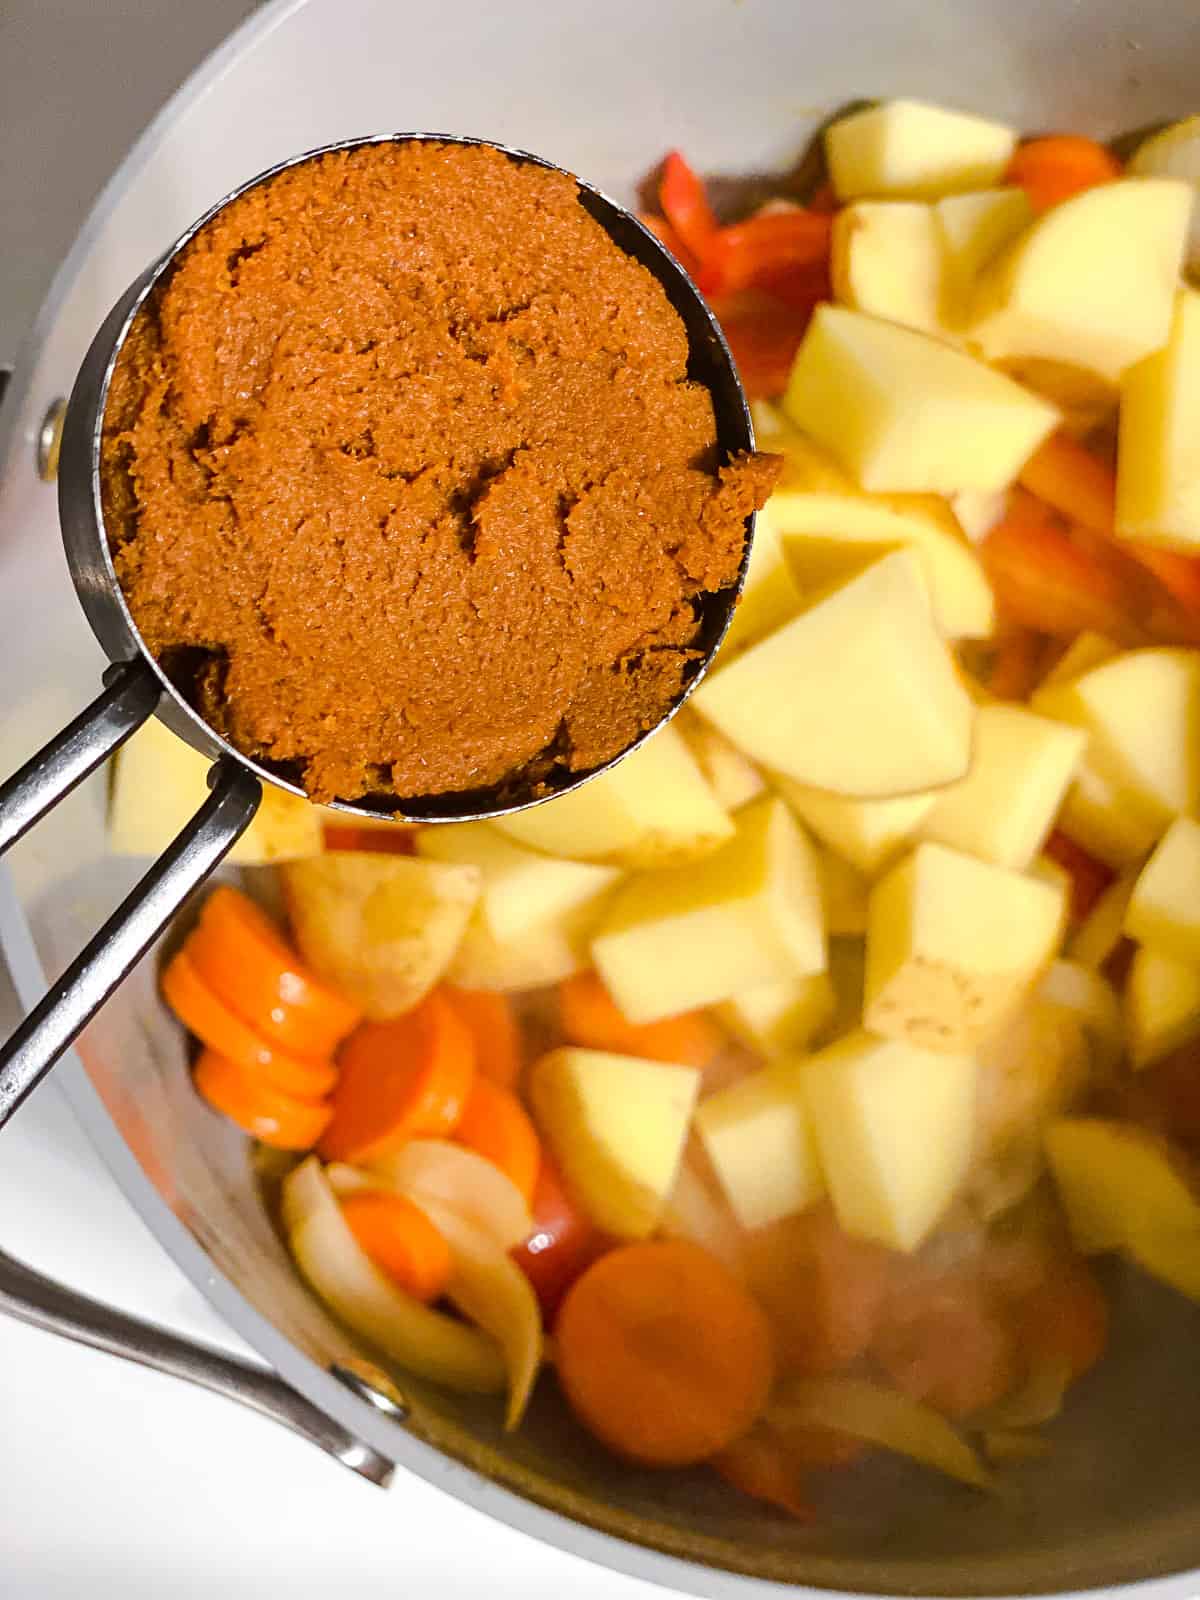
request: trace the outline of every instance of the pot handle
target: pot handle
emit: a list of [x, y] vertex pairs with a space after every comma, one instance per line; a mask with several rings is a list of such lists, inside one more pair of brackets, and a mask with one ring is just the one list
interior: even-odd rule
[[[249, 771], [226, 758], [209, 770], [209, 798], [0, 1050], [0, 1129], [166, 926], [189, 895], [213, 871], [252, 820], [261, 801], [261, 785]], [[145, 663], [134, 662], [108, 670], [105, 691], [72, 723], [0, 789], [0, 853], [93, 770], [152, 714], [160, 694], [157, 682]]]
[[394, 1471], [394, 1463], [354, 1436], [274, 1374], [204, 1344], [189, 1341], [167, 1330], [117, 1310], [45, 1277], [0, 1250], [0, 1310], [32, 1326], [187, 1381], [241, 1403], [292, 1430], [374, 1484], [386, 1487]]

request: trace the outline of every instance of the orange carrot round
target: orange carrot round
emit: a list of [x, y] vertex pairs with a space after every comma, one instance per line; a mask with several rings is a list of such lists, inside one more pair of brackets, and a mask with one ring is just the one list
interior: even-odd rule
[[765, 1405], [774, 1370], [770, 1331], [763, 1312], [735, 1277], [708, 1252], [689, 1242], [674, 1240], [627, 1245], [604, 1256], [579, 1278], [565, 1298], [555, 1326], [557, 1372], [568, 1401], [582, 1423], [614, 1452], [638, 1464], [655, 1467], [684, 1466], [709, 1459], [747, 1433]]
[[247, 896], [228, 886], [220, 886], [207, 899], [198, 925], [184, 947], [199, 976], [224, 1002], [269, 1041], [291, 1053], [313, 1059], [326, 1059], [359, 1020], [360, 1012], [352, 1002], [308, 972], [270, 918]]
[[253, 1072], [210, 1049], [205, 1049], [193, 1069], [196, 1090], [212, 1107], [262, 1143], [284, 1150], [307, 1150], [316, 1143], [330, 1120], [331, 1110], [328, 1104], [296, 1099], [261, 1081]]
[[474, 1041], [478, 1074], [509, 1090], [515, 1086], [522, 1067], [522, 1033], [509, 997], [499, 993], [455, 988], [448, 991], [460, 1016], [470, 1031]]
[[1106, 1349], [1109, 1326], [1109, 1305], [1093, 1272], [1082, 1259], [1061, 1258], [1042, 1283], [1022, 1299], [1017, 1312], [1018, 1340], [1031, 1361], [1065, 1361], [1071, 1380], [1077, 1379], [1097, 1364]]
[[424, 1211], [405, 1196], [381, 1190], [367, 1190], [345, 1196], [341, 1201], [341, 1212], [355, 1239], [374, 1264], [412, 1296], [426, 1303], [443, 1295], [453, 1271], [453, 1258], [445, 1239]]
[[292, 1056], [263, 1040], [201, 980], [186, 950], [180, 950], [164, 970], [161, 981], [163, 997], [181, 1023], [205, 1045], [255, 1074], [262, 1082], [297, 1099], [319, 1101], [329, 1094], [337, 1080], [337, 1071], [332, 1062], [310, 1060]]
[[333, 1095], [333, 1117], [320, 1144], [321, 1153], [326, 1160], [370, 1163], [415, 1137], [449, 1137], [457, 1127], [475, 1080], [474, 1048], [468, 1028], [445, 993], [436, 989], [415, 1009], [391, 1021], [363, 1024], [347, 1041], [339, 1057], [340, 1078]]
[[689, 1012], [648, 1024], [633, 1024], [624, 1017], [595, 972], [585, 972], [564, 980], [559, 989], [560, 1024], [569, 1041], [578, 1046], [703, 1068], [721, 1051], [724, 1041], [719, 1027], [702, 1012]]
[[760, 1422], [746, 1434], [713, 1457], [710, 1464], [724, 1480], [743, 1493], [783, 1510], [802, 1521], [813, 1521], [813, 1509], [804, 1496], [804, 1474], [802, 1466], [782, 1440], [766, 1423]]
[[1026, 141], [1014, 153], [1005, 180], [1024, 189], [1035, 212], [1040, 213], [1078, 193], [1121, 176], [1123, 166], [1108, 148], [1094, 140], [1079, 135], [1055, 135]]
[[482, 1075], [477, 1074], [454, 1134], [456, 1140], [490, 1161], [509, 1177], [528, 1202], [532, 1202], [541, 1159], [540, 1143], [532, 1121], [515, 1095]]

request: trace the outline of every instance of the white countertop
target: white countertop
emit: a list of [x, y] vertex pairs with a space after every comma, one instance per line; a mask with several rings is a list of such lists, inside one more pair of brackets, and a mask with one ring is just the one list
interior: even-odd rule
[[[339, 1596], [362, 1584], [375, 1595], [533, 1600], [647, 1600], [663, 1591], [560, 1554], [471, 1511], [414, 1477], [399, 1472], [389, 1492], [372, 1487], [281, 1428], [219, 1397], [0, 1317], [0, 1592], [6, 1600], [159, 1600]], [[237, 1349], [234, 1339], [154, 1242], [92, 1151], [51, 1078], [4, 1132], [0, 1163], [0, 1245], [52, 1276], [182, 1331]], [[11, 1022], [11, 1004], [0, 1004], [0, 1026]]]

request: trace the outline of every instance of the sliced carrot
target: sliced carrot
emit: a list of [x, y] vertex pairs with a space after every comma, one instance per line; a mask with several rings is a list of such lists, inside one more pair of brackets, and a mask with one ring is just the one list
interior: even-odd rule
[[262, 1143], [284, 1150], [308, 1150], [315, 1144], [328, 1124], [332, 1113], [329, 1105], [296, 1099], [263, 1082], [254, 1072], [207, 1048], [197, 1061], [193, 1076], [196, 1089], [212, 1107]]
[[664, 161], [659, 186], [659, 201], [663, 214], [676, 234], [688, 250], [701, 260], [718, 227], [702, 180], [679, 151], [670, 151]]
[[1073, 637], [1080, 632], [1092, 630], [1120, 640], [1129, 639], [1134, 626], [1130, 613], [1127, 585], [1122, 576], [1075, 543], [1061, 524], [1031, 496], [1014, 492], [1007, 515], [993, 528], [979, 547], [981, 558], [996, 595], [998, 607], [1005, 621], [1058, 637]]
[[532, 1121], [515, 1095], [487, 1078], [477, 1074], [454, 1133], [456, 1141], [474, 1150], [502, 1170], [529, 1202], [533, 1198], [541, 1157], [540, 1142]]
[[774, 1368], [769, 1325], [757, 1304], [729, 1270], [701, 1247], [679, 1239], [625, 1245], [600, 1258], [567, 1293], [555, 1326], [556, 1367], [565, 1395], [580, 1421], [614, 1452], [639, 1464], [655, 1467], [682, 1466], [707, 1460], [744, 1435], [759, 1417], [770, 1390]]
[[363, 826], [324, 824], [322, 833], [324, 851], [352, 851], [411, 855], [415, 853], [417, 829], [399, 824], [387, 828]]
[[466, 1024], [474, 1040], [477, 1072], [503, 1088], [513, 1088], [520, 1074], [523, 1055], [521, 1030], [511, 1000], [505, 995], [488, 991], [474, 991], [454, 988], [447, 991], [461, 1018]]
[[1083, 1260], [1066, 1256], [1056, 1263], [1054, 1271], [1022, 1300], [1017, 1311], [1019, 1342], [1031, 1364], [1065, 1361], [1072, 1381], [1097, 1365], [1107, 1345], [1109, 1326], [1109, 1305], [1093, 1272]]
[[333, 1095], [333, 1117], [319, 1147], [325, 1159], [369, 1164], [414, 1137], [449, 1137], [457, 1128], [475, 1080], [474, 1047], [469, 1029], [448, 997], [436, 989], [415, 1009], [391, 1021], [363, 1024], [347, 1041], [339, 1057], [340, 1078]]
[[743, 1493], [785, 1511], [802, 1521], [808, 1522], [814, 1520], [814, 1510], [804, 1496], [804, 1475], [798, 1462], [777, 1433], [764, 1422], [759, 1422], [747, 1433], [713, 1457], [710, 1464], [724, 1480]]
[[1123, 169], [1121, 163], [1106, 146], [1086, 137], [1074, 135], [1056, 135], [1026, 141], [1015, 152], [1006, 175], [1006, 182], [1024, 188], [1035, 212], [1041, 212], [1082, 191], [1120, 177]]
[[316, 978], [303, 965], [272, 920], [248, 897], [229, 886], [221, 886], [207, 897], [199, 923], [184, 947], [200, 978], [231, 1008], [270, 1042], [297, 1056], [320, 1060], [328, 1057], [359, 1020], [360, 1012], [351, 1001]]
[[302, 1060], [266, 1043], [203, 982], [185, 950], [180, 950], [165, 969], [161, 979], [162, 994], [179, 1021], [205, 1045], [256, 1074], [265, 1083], [297, 1099], [319, 1101], [329, 1094], [337, 1080], [337, 1070], [331, 1061]]
[[529, 1279], [547, 1318], [554, 1316], [568, 1288], [608, 1246], [605, 1238], [574, 1203], [552, 1159], [543, 1152], [531, 1201], [532, 1227], [528, 1238], [511, 1252], [513, 1259]]
[[1066, 870], [1071, 880], [1070, 914], [1073, 921], [1082, 921], [1091, 911], [1101, 896], [1114, 880], [1115, 874], [1112, 869], [1095, 858], [1066, 833], [1056, 829], [1049, 836], [1044, 847], [1044, 854]]
[[622, 1014], [598, 976], [588, 971], [565, 980], [559, 988], [559, 1012], [561, 1027], [570, 1042], [583, 1047], [648, 1058], [674, 1064], [704, 1068], [724, 1048], [724, 1038], [718, 1026], [703, 1012], [688, 1012], [650, 1024], [632, 1024]]
[[919, 1269], [889, 1297], [871, 1349], [871, 1354], [898, 1389], [951, 1417], [964, 1417], [996, 1403], [1015, 1388], [1023, 1376], [1022, 1354], [1000, 1299], [982, 1274], [964, 1268], [933, 1275]]
[[748, 1282], [771, 1320], [782, 1370], [802, 1376], [822, 1376], [842, 1370], [865, 1353], [875, 1334], [893, 1278], [894, 1264], [891, 1254], [881, 1246], [849, 1236], [838, 1226], [831, 1207], [826, 1203], [748, 1234], [745, 1251]]
[[423, 1210], [404, 1196], [383, 1190], [367, 1190], [345, 1196], [340, 1203], [343, 1217], [361, 1248], [373, 1262], [409, 1294], [426, 1303], [444, 1294], [453, 1270], [453, 1259], [446, 1240]]

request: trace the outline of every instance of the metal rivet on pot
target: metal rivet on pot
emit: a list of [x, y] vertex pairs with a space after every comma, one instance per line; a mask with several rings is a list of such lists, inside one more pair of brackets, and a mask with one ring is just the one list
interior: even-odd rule
[[403, 1395], [387, 1374], [370, 1362], [353, 1358], [344, 1363], [331, 1365], [330, 1372], [348, 1388], [380, 1412], [398, 1421], [405, 1421], [409, 1414], [409, 1406]]
[[67, 400], [60, 396], [52, 401], [45, 411], [36, 442], [36, 464], [39, 477], [45, 482], [53, 482], [57, 477], [60, 447]]

